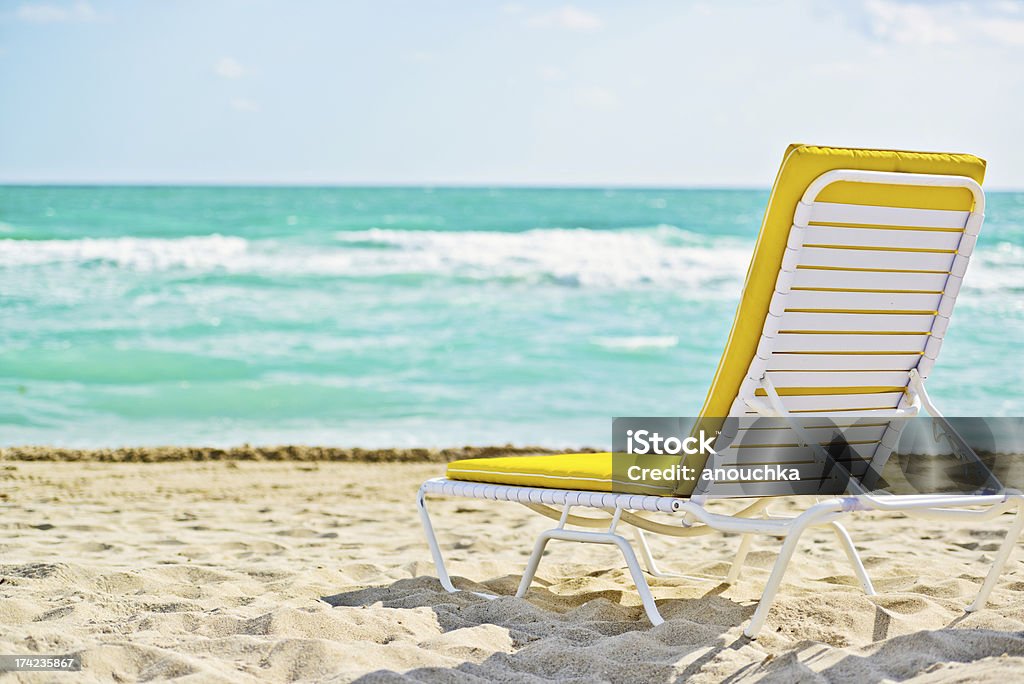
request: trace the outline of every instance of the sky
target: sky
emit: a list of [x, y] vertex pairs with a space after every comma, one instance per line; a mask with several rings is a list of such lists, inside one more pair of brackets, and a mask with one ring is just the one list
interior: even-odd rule
[[665, 186], [767, 187], [788, 142], [975, 153], [989, 160], [988, 188], [1024, 189], [1024, 0], [962, 2], [882, 0], [787, 0], [776, 2], [649, 0], [635, 2], [432, 0], [339, 2], [256, 0], [0, 0], [0, 183], [210, 183]]

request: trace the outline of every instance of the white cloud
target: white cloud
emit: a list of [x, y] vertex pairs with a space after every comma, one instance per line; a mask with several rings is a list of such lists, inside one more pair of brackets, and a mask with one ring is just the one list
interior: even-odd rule
[[214, 71], [218, 76], [229, 79], [238, 79], [245, 75], [247, 72], [243, 65], [233, 58], [229, 57], [223, 57], [215, 64]]
[[865, 75], [866, 71], [864, 65], [858, 62], [849, 60], [843, 60], [841, 61], [835, 61], [821, 62], [811, 65], [810, 72], [819, 76], [849, 78], [861, 76]]
[[714, 12], [713, 7], [711, 4], [704, 2], [698, 2], [692, 5], [692, 9], [698, 14], [704, 16], [711, 16]]
[[867, 0], [865, 7], [868, 13], [873, 34], [879, 39], [892, 41], [897, 43], [927, 45], [955, 43], [959, 37], [950, 22], [946, 21], [945, 12], [936, 11], [936, 6], [928, 6], [921, 4], [895, 2], [888, 0]]
[[994, 3], [994, 8], [1002, 12], [1012, 14], [1019, 14], [1024, 13], [1024, 3], [1021, 3], [1020, 0], [997, 0]]
[[73, 22], [83, 22], [94, 21], [97, 17], [97, 13], [90, 3], [81, 0], [72, 4], [64, 5], [41, 3], [27, 3], [20, 6], [17, 11], [17, 17], [24, 21], [40, 23]]
[[529, 27], [546, 29], [555, 28], [576, 31], [594, 31], [603, 27], [604, 23], [598, 16], [570, 5], [566, 5], [558, 9], [530, 17], [526, 22]]
[[1016, 46], [1024, 45], [1024, 19], [1020, 19], [1021, 4], [1000, 0], [980, 1], [972, 3], [957, 2], [884, 0], [864, 0], [863, 5], [870, 33], [874, 38], [891, 43], [926, 46], [972, 42], [986, 42], [991, 44]]
[[1024, 20], [1003, 18], [977, 21], [977, 26], [980, 32], [989, 37], [1001, 43], [1011, 45], [1024, 45]]
[[231, 108], [240, 112], [251, 113], [260, 111], [259, 104], [247, 98], [232, 98], [230, 101]]
[[548, 82], [552, 82], [564, 80], [566, 76], [565, 71], [555, 66], [543, 66], [539, 68], [538, 73], [541, 79]]
[[578, 105], [594, 109], [603, 110], [611, 110], [617, 108], [620, 102], [616, 93], [606, 88], [595, 86], [589, 87], [581, 87], [573, 90], [573, 98]]

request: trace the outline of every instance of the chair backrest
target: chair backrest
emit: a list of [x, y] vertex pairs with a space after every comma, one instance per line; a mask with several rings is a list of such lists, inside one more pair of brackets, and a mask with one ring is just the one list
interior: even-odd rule
[[[800, 481], [737, 482], [717, 479], [701, 480], [695, 493], [732, 496], [839, 492], [849, 474], [860, 478], [870, 463], [879, 464], [887, 458], [899, 435], [892, 418], [907, 412], [910, 400], [907, 388], [913, 370], [925, 378], [932, 372], [984, 216], [983, 160], [969, 156], [796, 147], [790, 148], [772, 194], [730, 339], [702, 414], [702, 427], [723, 430], [706, 468], [788, 464], [802, 475]], [[823, 467], [820, 450], [805, 447], [787, 422], [765, 417], [782, 412], [801, 418], [805, 435], [823, 446], [840, 444], [843, 455], [854, 458], [847, 473]]]

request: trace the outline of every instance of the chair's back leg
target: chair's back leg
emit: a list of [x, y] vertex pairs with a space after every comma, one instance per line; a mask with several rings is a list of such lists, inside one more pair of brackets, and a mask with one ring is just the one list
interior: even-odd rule
[[667, 577], [674, 576], [670, 573], [666, 573], [661, 570], [657, 564], [654, 558], [644, 531], [639, 528], [634, 528], [634, 532], [637, 543], [639, 544], [642, 558], [649, 574], [655, 577]]
[[744, 632], [748, 638], [756, 638], [762, 628], [782, 581], [784, 574], [793, 555], [800, 537], [808, 527], [831, 523], [842, 507], [839, 501], [827, 501], [816, 504], [800, 515], [792, 520], [788, 529], [778, 557], [775, 563], [755, 612]]
[[754, 534], [744, 534], [732, 564], [727, 575], [723, 581], [727, 584], [734, 584], [739, 578], [746, 558], [749, 552], [753, 539]]
[[866, 595], [872, 596], [876, 594], [871, 581], [855, 547], [850, 536], [843, 525], [838, 522], [831, 522], [831, 526], [853, 570]]
[[987, 601], [1024, 529], [1024, 495], [1014, 495], [1017, 504], [1015, 518], [1001, 546], [976, 598], [967, 608], [968, 613], [981, 609], [986, 605]]

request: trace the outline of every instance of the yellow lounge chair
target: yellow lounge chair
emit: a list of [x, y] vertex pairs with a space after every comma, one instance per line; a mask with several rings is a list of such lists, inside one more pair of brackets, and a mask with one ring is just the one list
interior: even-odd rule
[[[937, 420], [943, 420], [926, 393], [925, 382], [933, 369], [984, 215], [984, 161], [972, 155], [852, 149], [791, 145], [787, 151], [773, 188], [730, 335], [699, 419], [701, 425], [720, 432], [713, 457], [686, 459], [697, 470], [752, 462], [794, 464], [826, 462], [825, 444], [837, 425], [852, 432], [844, 438], [865, 466], [849, 475], [810, 476], [795, 488], [792, 482], [763, 482], [753, 503], [731, 516], [709, 511], [706, 503], [719, 498], [751, 496], [745, 486], [699, 478], [674, 484], [626, 482], [615, 469], [612, 453], [472, 459], [450, 463], [446, 477], [426, 481], [419, 491], [418, 507], [440, 580], [445, 590], [454, 591], [425, 505], [428, 494], [518, 502], [560, 522], [539, 536], [516, 596], [525, 596], [549, 539], [616, 545], [623, 553], [651, 623], [663, 622], [630, 542], [617, 531], [621, 525], [633, 525], [648, 572], [660, 576], [643, 531], [682, 537], [719, 531], [744, 535], [726, 582], [737, 579], [754, 533], [785, 539], [755, 614], [744, 632], [753, 639], [760, 632], [802, 531], [813, 525], [832, 527], [866, 593], [874, 594], [871, 582], [839, 518], [856, 510], [890, 510], [930, 519], [981, 521], [1015, 510], [1013, 523], [970, 610], [983, 607], [1024, 526], [1024, 496], [992, 486], [972, 495], [887, 495], [870, 493], [868, 478], [881, 472], [899, 437], [903, 417], [915, 416], [923, 408]], [[769, 496], [805, 493], [832, 495], [796, 517], [765, 516]], [[670, 525], [643, 517], [642, 512], [679, 515], [682, 525]], [[756, 450], [741, 448], [743, 431], [761, 429]], [[601, 518], [573, 515], [576, 507], [600, 509], [611, 515]], [[820, 428], [807, 418], [827, 419]], [[779, 422], [764, 429], [765, 417]]]

